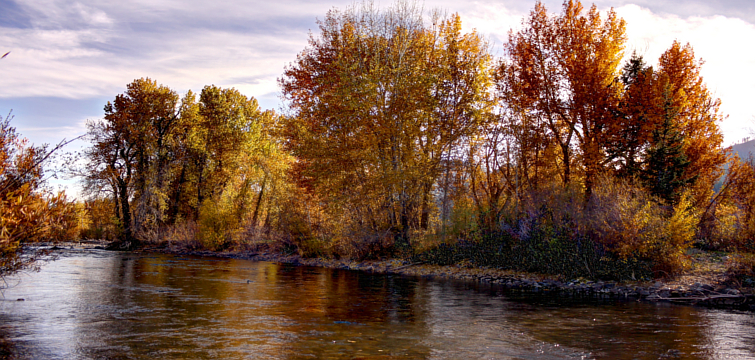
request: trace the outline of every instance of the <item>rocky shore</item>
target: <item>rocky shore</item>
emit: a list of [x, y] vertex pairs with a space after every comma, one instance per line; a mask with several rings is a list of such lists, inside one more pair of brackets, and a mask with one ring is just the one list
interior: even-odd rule
[[303, 258], [297, 255], [286, 255], [271, 253], [222, 252], [173, 250], [165, 248], [143, 250], [184, 255], [207, 256], [265, 261], [304, 266], [311, 266], [385, 274], [392, 274], [430, 278], [452, 279], [491, 284], [506, 290], [548, 294], [562, 296], [590, 297], [631, 301], [665, 302], [710, 307], [755, 311], [755, 289], [747, 287], [739, 287], [720, 282], [703, 282], [685, 283], [679, 279], [673, 281], [631, 282], [592, 281], [587, 279], [564, 279], [560, 277], [488, 268], [469, 267], [460, 265], [446, 266], [424, 264], [395, 259], [389, 260], [361, 261], [341, 260], [314, 258]]

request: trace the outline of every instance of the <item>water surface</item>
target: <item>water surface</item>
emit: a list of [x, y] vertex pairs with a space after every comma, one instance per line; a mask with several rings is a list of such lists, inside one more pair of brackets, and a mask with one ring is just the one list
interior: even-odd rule
[[556, 298], [504, 292], [494, 287], [463, 282], [437, 280], [237, 260], [148, 255], [87, 250], [65, 251], [59, 260], [46, 264], [39, 273], [23, 274], [7, 280], [11, 286], [0, 303], [0, 358], [35, 359], [357, 359], [656, 359], [660, 358], [709, 359], [755, 359], [755, 315], [751, 313], [713, 310], [682, 306]]

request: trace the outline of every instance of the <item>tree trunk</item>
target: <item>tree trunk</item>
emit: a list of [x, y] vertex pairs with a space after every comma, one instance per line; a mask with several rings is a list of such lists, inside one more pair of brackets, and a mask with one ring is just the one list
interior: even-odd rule
[[253, 213], [252, 224], [253, 227], [257, 227], [257, 224], [258, 214], [260, 206], [263, 196], [264, 193], [267, 180], [267, 174], [263, 179], [263, 183], [262, 183], [260, 192], [259, 192], [255, 207], [255, 209]]
[[124, 241], [129, 241], [133, 240], [130, 209], [128, 199], [128, 187], [125, 181], [119, 179], [119, 195], [121, 207], [121, 221], [123, 228], [123, 232], [122, 237]]

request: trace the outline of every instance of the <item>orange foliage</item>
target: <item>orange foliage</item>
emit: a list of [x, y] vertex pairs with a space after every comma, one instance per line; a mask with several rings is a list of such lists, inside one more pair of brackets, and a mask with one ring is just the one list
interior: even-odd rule
[[37, 242], [48, 241], [68, 240], [67, 236], [76, 236], [69, 230], [76, 227], [76, 217], [72, 203], [68, 201], [62, 192], [56, 195], [46, 194], [39, 189], [42, 183], [42, 164], [49, 155], [44, 148], [28, 146], [26, 140], [20, 137], [10, 125], [11, 116], [0, 120], [0, 276], [35, 267], [35, 261], [47, 254], [41, 249], [31, 249], [25, 253], [24, 247]]
[[[561, 156], [557, 160], [562, 170], [561, 175], [564, 184], [570, 183], [576, 165], [581, 162], [583, 169], [583, 179], [588, 195], [604, 161], [603, 146], [606, 131], [614, 120], [613, 111], [618, 105], [621, 89], [616, 82], [625, 40], [625, 23], [612, 9], [603, 21], [595, 5], [584, 15], [581, 2], [569, 1], [564, 3], [562, 15], [550, 16], [542, 3], [537, 3], [526, 22], [524, 30], [510, 33], [509, 40], [505, 45], [507, 60], [499, 64], [500, 79], [508, 82], [506, 87], [510, 93], [505, 99], [516, 108], [538, 118], [548, 129], [551, 137], [560, 148]], [[578, 144], [577, 149], [572, 148], [574, 143]]]
[[674, 105], [680, 112], [676, 120], [685, 140], [683, 147], [684, 151], [691, 164], [687, 168], [687, 177], [698, 176], [694, 186], [696, 207], [704, 206], [713, 193], [712, 189], [714, 182], [722, 175], [722, 166], [726, 161], [726, 154], [722, 148], [723, 136], [718, 125], [724, 118], [719, 111], [721, 101], [712, 97], [700, 74], [700, 68], [703, 64], [702, 60], [696, 59], [692, 47], [688, 44], [683, 46], [676, 40], [669, 49], [660, 56], [658, 74], [667, 81], [671, 88]]

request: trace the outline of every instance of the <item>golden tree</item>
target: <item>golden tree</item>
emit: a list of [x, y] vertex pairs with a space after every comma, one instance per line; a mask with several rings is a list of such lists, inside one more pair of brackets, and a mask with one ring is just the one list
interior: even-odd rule
[[[127, 85], [127, 90], [105, 105], [105, 115], [103, 120], [88, 123], [88, 135], [93, 146], [85, 151], [85, 156], [88, 160], [85, 173], [89, 190], [96, 195], [104, 189], [111, 191], [117, 204], [116, 214], [122, 226], [124, 239], [131, 242], [133, 233], [140, 230], [149, 222], [161, 223], [166, 209], [165, 189], [166, 171], [169, 160], [168, 146], [177, 118], [178, 95], [170, 89], [148, 78], [138, 79]], [[137, 205], [136, 209], [132, 209], [131, 202], [132, 197]]]
[[420, 9], [406, 3], [398, 3], [388, 10], [380, 11], [365, 3], [345, 11], [330, 11], [320, 25], [320, 35], [310, 37], [309, 45], [287, 69], [279, 81], [293, 113], [286, 129], [289, 145], [302, 164], [302, 176], [309, 178], [313, 190], [327, 199], [344, 205], [360, 218], [356, 220], [374, 231], [390, 231], [398, 246], [408, 246], [410, 229], [427, 228], [432, 206], [432, 191], [441, 170], [441, 161], [461, 138], [474, 132], [483, 119], [482, 113], [487, 109], [488, 69], [490, 58], [485, 41], [476, 33], [462, 34], [460, 16], [442, 17], [435, 12], [431, 24], [423, 18]]
[[670, 100], [675, 108], [678, 109], [678, 114], [674, 120], [679, 128], [684, 140], [682, 148], [689, 162], [684, 175], [688, 179], [695, 178], [693, 185], [696, 206], [701, 207], [705, 206], [713, 194], [713, 185], [722, 174], [722, 166], [726, 161], [726, 154], [721, 145], [723, 141], [723, 136], [718, 124], [725, 118], [720, 112], [721, 100], [713, 97], [699, 72], [703, 62], [695, 57], [693, 49], [689, 44], [683, 46], [676, 40], [672, 45], [659, 59], [658, 76], [670, 91]]

